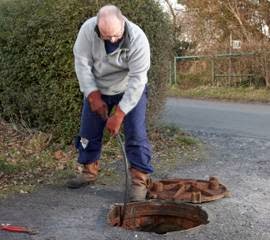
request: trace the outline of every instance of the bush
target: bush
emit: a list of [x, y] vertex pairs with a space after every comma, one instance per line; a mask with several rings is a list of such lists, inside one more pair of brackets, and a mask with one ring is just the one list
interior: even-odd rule
[[[67, 142], [71, 140], [78, 130], [82, 98], [74, 71], [73, 56], [72, 50], [80, 25], [88, 18], [95, 15], [100, 7], [107, 3], [106, 1], [74, 0], [59, 0], [55, 1], [49, 0], [13, 0], [0, 3], [0, 92], [0, 109], [1, 117], [9, 121], [24, 122], [29, 127], [52, 133], [56, 139]], [[162, 11], [159, 5], [153, 0], [136, 0], [132, 1], [116, 0], [109, 2], [120, 7], [125, 16], [142, 27], [150, 41], [152, 56], [152, 65], [149, 76], [150, 95], [149, 116], [149, 123], [153, 122], [155, 116], [160, 109], [164, 100], [172, 46], [172, 37], [169, 19]]]

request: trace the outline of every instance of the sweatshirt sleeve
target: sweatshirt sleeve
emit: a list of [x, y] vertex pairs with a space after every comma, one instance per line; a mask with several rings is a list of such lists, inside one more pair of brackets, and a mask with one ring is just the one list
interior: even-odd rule
[[129, 55], [129, 60], [128, 65], [129, 69], [128, 76], [128, 86], [119, 104], [122, 111], [126, 114], [132, 110], [136, 106], [140, 99], [144, 90], [146, 84], [148, 80], [147, 73], [150, 67], [150, 50], [149, 43], [147, 38], [143, 32], [136, 38], [138, 39], [134, 39], [133, 46], [130, 50]]
[[98, 89], [96, 85], [94, 76], [92, 72], [92, 66], [93, 62], [91, 54], [91, 47], [90, 34], [93, 34], [89, 28], [89, 26], [86, 21], [82, 26], [79, 32], [73, 48], [74, 57], [75, 61], [75, 68], [76, 74], [78, 79], [81, 92], [83, 92], [85, 97], [86, 97], [93, 91]]

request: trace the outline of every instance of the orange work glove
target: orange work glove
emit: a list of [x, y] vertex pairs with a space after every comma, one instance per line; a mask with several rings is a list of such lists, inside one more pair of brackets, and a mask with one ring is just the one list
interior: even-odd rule
[[116, 108], [114, 114], [110, 117], [108, 119], [106, 125], [106, 127], [111, 135], [115, 136], [119, 133], [119, 129], [120, 129], [122, 123], [125, 116], [125, 113], [121, 110], [119, 106], [116, 106]]
[[91, 110], [99, 115], [102, 119], [106, 120], [108, 117], [108, 108], [106, 103], [102, 100], [100, 91], [98, 90], [91, 92], [88, 97], [88, 99], [90, 106]]

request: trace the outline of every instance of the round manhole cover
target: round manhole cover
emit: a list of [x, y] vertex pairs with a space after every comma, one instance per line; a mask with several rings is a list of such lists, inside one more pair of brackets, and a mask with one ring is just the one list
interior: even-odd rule
[[[185, 230], [194, 228], [208, 223], [208, 215], [201, 207], [192, 205], [190, 204], [165, 201], [149, 200], [151, 201], [128, 203], [126, 207], [126, 210], [121, 227], [130, 230], [134, 230], [148, 232], [154, 232], [160, 234], [164, 234], [168, 232]], [[114, 204], [111, 208], [108, 215], [108, 221], [111, 225], [116, 226], [120, 226], [121, 222], [120, 218], [123, 210], [123, 204]]]
[[226, 187], [222, 184], [220, 182], [217, 177], [210, 177], [208, 181], [207, 180], [185, 179], [172, 179], [157, 181], [152, 182], [149, 187], [148, 192], [148, 199], [174, 200], [187, 201], [185, 202], [198, 203], [207, 202], [230, 196], [230, 194]]

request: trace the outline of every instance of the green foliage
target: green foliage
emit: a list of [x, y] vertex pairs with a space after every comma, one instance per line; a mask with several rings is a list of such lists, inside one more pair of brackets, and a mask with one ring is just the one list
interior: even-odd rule
[[9, 164], [0, 158], [0, 172], [7, 174], [10, 174], [16, 172], [17, 168], [17, 167], [10, 164]]
[[[25, 123], [30, 127], [53, 133], [55, 139], [67, 142], [71, 140], [78, 130], [82, 98], [74, 70], [72, 49], [80, 26], [86, 19], [95, 15], [100, 7], [109, 2], [105, 1], [77, 0], [43, 0], [39, 1], [33, 0], [14, 0], [0, 2], [0, 115], [6, 119]], [[159, 111], [164, 99], [172, 46], [172, 34], [169, 20], [155, 1], [151, 0], [138, 0], [132, 1], [116, 0], [109, 3], [119, 6], [126, 17], [142, 27], [150, 41], [152, 57], [152, 67], [149, 75], [150, 97], [149, 118], [151, 124], [153, 117]]]

